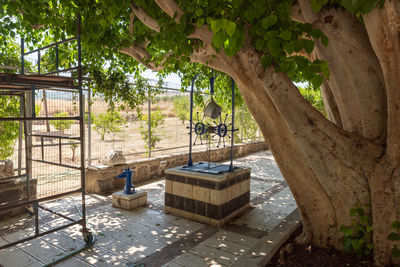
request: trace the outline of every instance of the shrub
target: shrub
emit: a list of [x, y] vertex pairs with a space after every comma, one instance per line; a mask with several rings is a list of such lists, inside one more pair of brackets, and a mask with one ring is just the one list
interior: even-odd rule
[[[15, 141], [18, 137], [19, 133], [19, 123], [15, 121], [2, 121], [0, 124], [0, 159], [4, 160], [12, 156], [14, 152], [14, 147]], [[14, 97], [4, 96], [0, 96], [0, 117], [19, 117], [19, 99]]]
[[114, 134], [122, 131], [121, 126], [127, 123], [127, 121], [123, 118], [122, 117], [119, 112], [110, 110], [109, 109], [106, 113], [102, 113], [97, 116], [95, 116], [93, 122], [95, 131], [100, 135], [102, 141], [106, 140], [105, 139], [105, 135], [108, 134], [113, 134], [113, 138], [114, 138]]
[[[50, 123], [56, 130], [63, 132], [66, 130], [70, 129], [71, 127], [74, 122], [73, 120], [51, 120]], [[69, 117], [69, 113], [67, 112], [60, 112], [54, 114], [54, 117]]]
[[188, 97], [182, 96], [180, 97], [174, 98], [173, 103], [175, 116], [177, 116], [182, 122], [183, 125], [186, 119], [187, 121], [189, 117], [190, 102]]
[[151, 136], [150, 147], [149, 146], [149, 122], [148, 115], [144, 115], [141, 117], [142, 125], [140, 126], [139, 133], [140, 133], [145, 144], [146, 152], [146, 154], [148, 154], [150, 150], [154, 148], [157, 143], [161, 141], [161, 137], [156, 135], [155, 134], [156, 128], [162, 125], [165, 121], [165, 117], [162, 113], [161, 109], [158, 107], [159, 108], [155, 111], [151, 113], [150, 132]]

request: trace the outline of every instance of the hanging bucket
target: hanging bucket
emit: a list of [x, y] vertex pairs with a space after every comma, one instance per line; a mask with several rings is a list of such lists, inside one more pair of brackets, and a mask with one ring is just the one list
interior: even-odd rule
[[216, 104], [212, 98], [211, 99], [207, 104], [204, 110], [204, 115], [211, 118], [212, 119], [217, 119], [220, 114], [222, 110], [222, 109], [217, 103]]

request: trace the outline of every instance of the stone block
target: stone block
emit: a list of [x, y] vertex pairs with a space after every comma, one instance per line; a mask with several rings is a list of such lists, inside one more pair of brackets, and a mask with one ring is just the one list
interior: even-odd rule
[[[3, 178], [10, 177], [14, 176], [14, 169], [13, 162], [10, 160], [0, 160], [0, 178]], [[4, 182], [8, 181], [8, 179], [7, 179], [3, 180], [1, 181]]]
[[165, 211], [175, 215], [191, 219], [216, 226], [220, 226], [226, 223], [232, 218], [248, 207], [250, 203], [250, 194], [249, 190], [242, 192], [247, 189], [250, 182], [250, 169], [246, 168], [239, 168], [232, 172], [221, 174], [211, 174], [194, 172], [183, 170], [179, 168], [166, 169], [166, 183], [170, 189], [172, 183], [172, 193], [168, 192], [165, 193]]
[[117, 165], [126, 164], [126, 159], [124, 156], [122, 151], [120, 150], [110, 150], [104, 157], [102, 160], [102, 164], [108, 165], [109, 166], [113, 166]]
[[137, 191], [136, 193], [128, 195], [123, 192], [124, 191], [118, 191], [120, 192], [113, 193], [112, 196], [112, 203], [113, 207], [119, 208], [127, 210], [130, 210], [134, 209], [138, 207], [147, 205], [147, 192], [143, 191]]

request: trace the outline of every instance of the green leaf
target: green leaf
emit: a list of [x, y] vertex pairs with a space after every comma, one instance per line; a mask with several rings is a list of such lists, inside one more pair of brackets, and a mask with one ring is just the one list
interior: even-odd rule
[[361, 249], [361, 244], [358, 239], [353, 239], [352, 242], [351, 241], [353, 247], [356, 251]]
[[283, 39], [287, 41], [291, 39], [292, 38], [292, 34], [291, 31], [287, 30], [285, 30], [281, 32], [279, 36]]
[[314, 45], [315, 45], [313, 41], [305, 39], [304, 38], [303, 43], [305, 51], [309, 54], [313, 51], [314, 47]]
[[285, 50], [289, 55], [293, 53], [295, 48], [293, 42], [287, 42], [286, 44], [285, 42], [283, 46]]
[[229, 36], [231, 36], [235, 33], [236, 27], [236, 23], [235, 23], [231, 21], [227, 21], [225, 28], [225, 29]]
[[327, 36], [323, 35], [321, 37], [321, 41], [324, 46], [327, 47], [329, 43], [329, 40]]
[[198, 8], [195, 13], [199, 18], [204, 12], [202, 8]]
[[101, 10], [103, 9], [98, 9], [97, 8], [96, 13], [97, 16], [101, 15], [103, 11]]
[[367, 226], [366, 229], [367, 232], [372, 232], [373, 231], [373, 227], [371, 226]]
[[327, 4], [328, 0], [311, 0], [311, 6], [312, 8], [315, 12], [319, 12], [321, 9], [323, 5]]
[[232, 3], [233, 7], [235, 8], [239, 8], [243, 2], [243, 0], [233, 0]]
[[263, 19], [262, 18], [261, 24], [263, 28], [267, 30], [269, 28], [274, 25], [277, 21], [277, 16], [272, 14], [267, 17]]
[[222, 48], [227, 38], [226, 32], [220, 31], [216, 33], [215, 33], [212, 38], [212, 42], [216, 48]]
[[262, 55], [260, 59], [261, 61], [261, 63], [264, 68], [268, 68], [271, 64], [273, 59], [270, 55], [266, 54], [265, 54], [263, 55]]
[[220, 29], [222, 29], [224, 25], [223, 24], [223, 20], [212, 20], [211, 23], [211, 28], [214, 33], [216, 33], [220, 31]]
[[339, 230], [344, 233], [344, 236], [348, 237], [352, 235], [353, 233], [353, 229], [349, 227], [342, 225]]
[[263, 50], [264, 48], [264, 40], [260, 38], [258, 38], [257, 40], [256, 38], [255, 44], [255, 48], [258, 50]]
[[204, 25], [205, 21], [205, 19], [203, 18], [199, 18], [197, 21], [197, 25], [200, 27]]
[[345, 251], [350, 252], [350, 251], [352, 244], [352, 239], [350, 238], [343, 238], [343, 246], [345, 250]]
[[394, 245], [391, 252], [393, 257], [395, 258], [399, 258], [400, 256], [400, 251], [397, 246], [398, 245]]
[[278, 56], [281, 50], [280, 41], [277, 39], [271, 39], [267, 41], [267, 46], [272, 56]]
[[398, 231], [400, 230], [400, 222], [398, 220], [394, 220], [396, 221], [392, 222], [391, 227], [391, 229]]
[[400, 239], [400, 235], [399, 233], [391, 232], [388, 236], [388, 238], [387, 236], [388, 240], [393, 241], [399, 241]]

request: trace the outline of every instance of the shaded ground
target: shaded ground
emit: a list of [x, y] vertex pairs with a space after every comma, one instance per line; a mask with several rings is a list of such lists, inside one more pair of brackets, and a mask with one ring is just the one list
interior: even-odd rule
[[[256, 262], [266, 256], [267, 250], [261, 246], [268, 244], [275, 244], [281, 236], [279, 230], [284, 231], [288, 228], [281, 227], [282, 222], [291, 220], [296, 224], [300, 221], [294, 200], [275, 163], [270, 152], [260, 152], [235, 160], [235, 165], [252, 166], [251, 189], [251, 209], [234, 219], [226, 226], [219, 228], [213, 227], [167, 214], [163, 212], [164, 192], [164, 180], [140, 187], [148, 192], [148, 207], [127, 211], [113, 208], [109, 197], [94, 195], [87, 196], [87, 210], [89, 222], [97, 233], [97, 241], [94, 246], [56, 266], [134, 266], [133, 263], [143, 264], [147, 267], [152, 266], [189, 267], [206, 266], [256, 266]], [[13, 267], [26, 266], [34, 267], [49, 263], [83, 246], [83, 242], [80, 227], [75, 226], [26, 242], [14, 247], [0, 251], [0, 264]], [[0, 246], [33, 234], [33, 219], [27, 215], [0, 222]], [[79, 196], [46, 203], [48, 208], [73, 218], [79, 218], [73, 205], [73, 199], [79, 200]], [[42, 211], [40, 218], [41, 231], [65, 224], [66, 220]]]
[[[279, 252], [275, 255], [271, 261], [266, 267], [275, 267], [279, 266], [284, 267], [302, 267], [306, 266], [313, 267], [319, 267], [323, 266], [330, 267], [340, 267], [344, 266], [359, 267], [372, 267], [373, 263], [371, 258], [363, 259], [359, 259], [353, 255], [341, 252], [334, 249], [319, 248], [309, 245], [304, 246], [298, 245], [293, 245], [291, 252], [284, 248], [285, 253]], [[290, 238], [282, 247], [287, 247], [288, 244], [294, 244], [294, 239], [301, 234], [301, 228], [294, 232]]]

